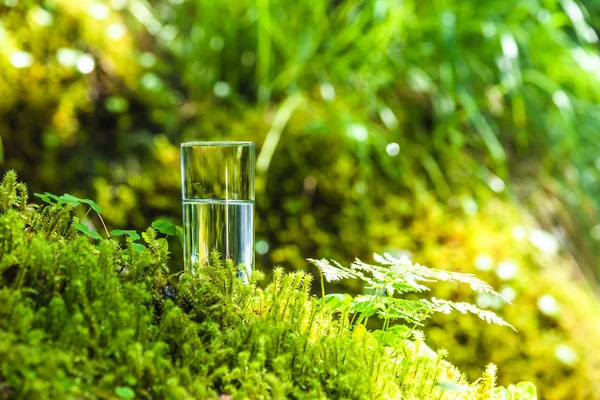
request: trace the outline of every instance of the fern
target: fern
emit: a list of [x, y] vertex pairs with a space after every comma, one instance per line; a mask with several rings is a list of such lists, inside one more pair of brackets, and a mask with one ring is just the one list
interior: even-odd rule
[[417, 326], [435, 313], [449, 314], [453, 310], [463, 313], [471, 313], [488, 322], [504, 326], [513, 327], [493, 312], [481, 309], [472, 304], [461, 302], [455, 302], [433, 298], [413, 300], [394, 297], [396, 295], [411, 293], [421, 293], [431, 289], [422, 283], [451, 282], [456, 282], [468, 284], [472, 290], [481, 293], [488, 293], [503, 298], [490, 285], [470, 274], [465, 274], [434, 269], [412, 263], [408, 258], [404, 256], [398, 259], [388, 254], [380, 255], [375, 253], [374, 258], [380, 265], [368, 264], [357, 259], [350, 267], [346, 267], [334, 261], [309, 259], [321, 272], [327, 281], [336, 281], [342, 279], [355, 278], [364, 281], [367, 289], [371, 290], [371, 294], [362, 295], [355, 298], [344, 297], [345, 303], [335, 303], [335, 311], [342, 311], [346, 310], [357, 315], [357, 323], [362, 323], [370, 317], [375, 315], [384, 320], [384, 328], [388, 327], [391, 322], [401, 319]]

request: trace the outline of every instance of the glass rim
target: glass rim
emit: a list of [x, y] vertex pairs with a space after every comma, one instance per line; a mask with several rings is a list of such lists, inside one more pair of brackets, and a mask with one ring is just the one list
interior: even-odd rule
[[255, 143], [250, 141], [196, 141], [192, 142], [183, 142], [179, 145], [182, 147], [194, 147], [199, 146], [197, 147], [224, 146], [241, 146], [239, 147], [248, 146], [254, 146]]

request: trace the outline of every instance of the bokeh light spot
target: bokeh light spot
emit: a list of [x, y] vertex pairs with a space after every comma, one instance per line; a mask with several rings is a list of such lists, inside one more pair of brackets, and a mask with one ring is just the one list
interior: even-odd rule
[[357, 194], [362, 194], [366, 193], [367, 188], [367, 184], [363, 181], [360, 181], [355, 184], [354, 189]]
[[30, 67], [33, 63], [34, 60], [32, 54], [22, 51], [17, 51], [12, 54], [10, 58], [10, 62], [12, 66], [19, 69], [24, 68]]
[[392, 129], [396, 127], [398, 123], [398, 121], [395, 115], [391, 109], [386, 107], [381, 110], [379, 114], [381, 119], [384, 123], [389, 129]]
[[148, 68], [152, 67], [156, 64], [157, 60], [156, 56], [153, 53], [149, 52], [145, 52], [140, 55], [139, 60], [140, 65], [146, 68]]
[[499, 293], [508, 301], [511, 302], [516, 298], [516, 292], [513, 288], [509, 286], [504, 286], [506, 287], [501, 288]]
[[159, 90], [162, 86], [162, 82], [159, 77], [155, 74], [151, 73], [147, 73], [142, 76], [142, 77], [140, 81], [141, 85], [146, 89], [150, 90], [155, 91]]
[[537, 302], [537, 306], [542, 313], [548, 316], [556, 316], [559, 310], [557, 301], [552, 295], [547, 294], [540, 297]]
[[478, 307], [484, 309], [489, 308], [489, 307], [491, 304], [491, 302], [488, 295], [482, 294], [481, 294], [477, 296], [476, 302]]
[[505, 184], [503, 180], [501, 178], [494, 176], [496, 177], [491, 178], [488, 183], [489, 187], [495, 192], [498, 193], [502, 192], [505, 188]]
[[565, 344], [559, 344], [555, 349], [554, 356], [560, 361], [564, 364], [571, 366], [575, 365], [577, 363], [578, 359], [577, 353], [573, 349], [573, 348]]
[[269, 249], [269, 245], [267, 241], [263, 240], [260, 240], [256, 242], [255, 248], [256, 252], [261, 255], [263, 255], [267, 253]]
[[503, 52], [508, 58], [516, 58], [518, 55], [518, 47], [516, 42], [512, 35], [503, 35], [501, 40], [501, 44]]
[[241, 56], [241, 61], [244, 66], [249, 67], [253, 66], [255, 64], [256, 58], [255, 54], [247, 51], [248, 52], [244, 52]]
[[590, 230], [590, 234], [593, 239], [599, 241], [600, 241], [600, 224], [597, 225], [596, 225]]
[[520, 226], [514, 226], [512, 230], [512, 234], [513, 238], [520, 241], [526, 239], [527, 237], [527, 229], [523, 226], [518, 225]]
[[475, 268], [480, 271], [489, 271], [493, 269], [493, 261], [491, 257], [486, 254], [481, 254], [476, 257], [475, 262]]
[[565, 92], [561, 90], [559, 90], [554, 93], [552, 97], [553, 101], [557, 107], [563, 109], [568, 107], [570, 103], [569, 99]]
[[110, 7], [117, 11], [125, 9], [127, 6], [127, 0], [110, 0]]
[[386, 147], [386, 153], [390, 156], [396, 156], [398, 155], [400, 151], [400, 146], [397, 144], [399, 143], [391, 142], [393, 143], [389, 143]]
[[497, 34], [495, 33], [497, 32], [496, 27], [493, 23], [489, 22], [487, 22], [482, 25], [482, 31], [483, 35], [487, 38], [490, 38]]
[[475, 215], [478, 211], [478, 206], [476, 202], [471, 198], [468, 198], [462, 201], [462, 207], [465, 213], [469, 215]]
[[113, 113], [121, 113], [127, 111], [129, 107], [129, 102], [124, 97], [118, 96], [112, 96], [107, 99], [105, 105], [107, 110]]
[[178, 32], [177, 28], [175, 26], [171, 25], [166, 25], [160, 29], [159, 35], [164, 41], [169, 42], [173, 40], [177, 36]]
[[90, 6], [88, 10], [88, 14], [94, 18], [98, 20], [106, 20], [110, 14], [110, 10], [107, 6], [103, 4], [98, 2], [93, 2]]
[[67, 67], [74, 67], [77, 63], [78, 58], [79, 56], [79, 52], [73, 49], [67, 48], [58, 49], [56, 54], [56, 58], [60, 65]]
[[213, 88], [213, 92], [215, 96], [223, 98], [229, 96], [231, 92], [231, 88], [229, 84], [223, 81], [219, 81], [214, 84]]
[[34, 8], [36, 9], [32, 10], [30, 15], [32, 20], [37, 24], [42, 27], [46, 27], [51, 25], [53, 21], [53, 17], [51, 13], [42, 8]]
[[322, 98], [326, 101], [332, 101], [335, 97], [335, 90], [331, 83], [327, 82], [323, 82], [320, 86], [320, 91]]
[[363, 125], [362, 124], [354, 123], [355, 124], [350, 124], [347, 129], [347, 134], [351, 137], [352, 137], [358, 141], [365, 141], [368, 137], [368, 132], [367, 128]]
[[224, 39], [219, 36], [213, 36], [210, 41], [209, 43], [209, 47], [214, 51], [221, 51], [224, 47]]
[[540, 9], [537, 13], [537, 15], [536, 16], [539, 22], [546, 23], [550, 21], [551, 19], [551, 12], [546, 9]]
[[543, 253], [549, 255], [553, 255], [557, 253], [559, 248], [559, 243], [557, 239], [551, 234], [543, 230], [539, 229], [533, 229], [529, 235], [529, 241]]
[[499, 278], [503, 280], [511, 280], [515, 278], [517, 274], [518, 270], [518, 266], [513, 260], [507, 260], [500, 263], [499, 264], [496, 269], [496, 273]]
[[125, 36], [126, 32], [126, 29], [124, 25], [120, 23], [113, 23], [108, 26], [106, 30], [108, 37], [113, 40], [117, 40], [121, 39]]
[[94, 70], [95, 66], [95, 62], [92, 56], [88, 54], [82, 54], [78, 57], [77, 64], [77, 68], [81, 73], [86, 74], [90, 73]]

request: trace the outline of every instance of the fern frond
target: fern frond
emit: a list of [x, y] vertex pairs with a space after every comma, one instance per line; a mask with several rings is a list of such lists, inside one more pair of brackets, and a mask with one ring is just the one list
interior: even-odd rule
[[388, 266], [392, 275], [401, 277], [417, 286], [419, 281], [428, 282], [455, 282], [468, 284], [472, 290], [481, 293], [488, 293], [501, 298], [508, 302], [502, 295], [497, 292], [487, 283], [481, 280], [472, 274], [466, 273], [461, 273], [431, 268], [417, 264], [413, 264], [405, 255], [398, 259], [385, 252], [383, 256], [375, 253], [373, 259], [383, 265]]
[[432, 307], [434, 312], [440, 312], [445, 314], [449, 314], [453, 311], [457, 311], [463, 314], [469, 313], [475, 315], [488, 323], [502, 326], [506, 326], [516, 331], [515, 328], [492, 311], [481, 309], [471, 303], [463, 302], [456, 302], [440, 299], [434, 297], [429, 300], [422, 299], [421, 301]]
[[320, 269], [323, 275], [328, 282], [338, 281], [344, 279], [356, 278], [356, 276], [343, 267], [337, 262], [333, 261], [336, 265], [332, 265], [328, 260], [324, 259], [319, 260], [313, 259], [309, 259], [307, 260]]
[[481, 309], [472, 304], [464, 302], [455, 303], [451, 301], [433, 298], [429, 299], [411, 300], [393, 297], [408, 293], [422, 293], [431, 289], [422, 282], [434, 283], [439, 282], [453, 282], [466, 283], [475, 291], [479, 293], [487, 293], [503, 298], [490, 285], [471, 274], [459, 273], [430, 268], [412, 263], [405, 255], [398, 259], [385, 252], [384, 255], [374, 254], [374, 259], [381, 265], [369, 264], [357, 259], [348, 268], [334, 261], [309, 259], [308, 261], [319, 267], [328, 282], [351, 278], [359, 279], [366, 283], [366, 288], [373, 290], [372, 294], [359, 296], [353, 299], [349, 310], [360, 315], [357, 321], [362, 321], [375, 314], [385, 321], [384, 326], [389, 326], [389, 321], [395, 321], [401, 319], [418, 327], [425, 320], [435, 313], [443, 313], [448, 314], [454, 311], [473, 314], [489, 323], [515, 328], [491, 311]]

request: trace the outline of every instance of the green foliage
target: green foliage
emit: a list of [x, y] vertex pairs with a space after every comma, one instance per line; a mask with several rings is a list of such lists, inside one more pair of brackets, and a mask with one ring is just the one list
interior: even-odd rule
[[165, 220], [157, 220], [152, 223], [152, 227], [158, 230], [159, 232], [168, 236], [175, 236], [179, 239], [180, 243], [183, 243], [183, 230], [181, 226], [176, 225], [169, 221]]
[[[578, 2], [553, 0], [542, 2], [490, 1], [483, 8], [478, 1], [433, 2], [373, 0], [338, 3], [327, 0], [286, 2], [188, 0], [175, 4], [165, 1], [102, 9], [106, 17], [94, 18], [95, 2], [58, 0], [46, 8], [24, 2], [2, 8], [4, 39], [8, 53], [26, 48], [35, 61], [31, 67], [13, 68], [6, 58], [0, 77], [0, 90], [5, 99], [0, 112], [7, 167], [20, 170], [33, 185], [71, 191], [73, 184], [109, 209], [106, 219], [115, 226], [143, 227], [149, 215], [179, 213], [172, 201], [179, 189], [179, 176], [162, 172], [176, 170], [178, 162], [176, 143], [186, 140], [241, 139], [256, 141], [260, 152], [258, 192], [266, 191], [266, 201], [257, 202], [262, 219], [275, 208], [286, 217], [284, 229], [293, 224], [310, 232], [305, 237], [327, 236], [368, 226], [366, 215], [377, 206], [378, 191], [393, 190], [417, 198], [428, 189], [445, 202], [458, 192], [479, 198], [485, 188], [511, 186], [536, 210], [553, 208], [553, 217], [544, 218], [547, 230], [558, 217], [572, 237], [584, 237], [576, 254], [588, 266], [598, 265], [592, 230], [598, 223], [596, 150], [599, 85], [594, 67], [598, 59], [593, 27], [598, 17]], [[268, 238], [271, 229], [261, 233], [300, 265], [303, 252], [317, 246], [322, 256], [347, 259], [351, 250], [335, 251], [321, 241], [295, 238], [286, 244], [288, 233]], [[300, 221], [295, 216], [315, 203], [323, 222]], [[94, 70], [86, 75], [77, 69], [78, 59], [94, 60]], [[401, 154], [393, 159], [384, 150], [391, 141], [400, 144]], [[347, 249], [359, 248], [361, 256], [371, 254], [373, 247], [352, 242]], [[317, 186], [300, 195], [298, 189], [307, 178]], [[316, 149], [324, 148], [331, 154], [326, 160]], [[50, 23], [38, 24], [40, 12]], [[274, 201], [273, 193], [286, 194]]]
[[465, 274], [432, 269], [418, 264], [413, 265], [409, 259], [405, 256], [400, 259], [395, 258], [389, 254], [381, 255], [375, 254], [374, 259], [382, 265], [372, 265], [356, 260], [349, 268], [345, 267], [334, 261], [333, 265], [327, 260], [308, 260], [318, 267], [325, 279], [330, 282], [349, 278], [360, 279], [366, 283], [365, 289], [371, 293], [353, 298], [349, 295], [341, 294], [336, 297], [339, 301], [334, 303], [334, 311], [354, 313], [357, 315], [357, 323], [363, 323], [374, 315], [384, 320], [384, 327], [399, 319], [415, 325], [420, 325], [434, 313], [450, 314], [454, 310], [464, 313], [472, 313], [490, 323], [494, 323], [501, 326], [512, 326], [500, 318], [494, 313], [464, 302], [459, 303], [435, 298], [414, 300], [395, 298], [395, 294], [417, 293], [431, 290], [419, 282], [432, 282], [445, 281], [467, 283], [471, 289], [479, 293], [486, 293], [499, 297], [503, 297], [494, 291], [488, 284], [478, 279], [473, 274]]
[[[322, 307], [319, 299], [310, 294], [311, 276], [301, 271], [288, 273], [276, 268], [270, 284], [261, 289], [256, 283], [263, 278], [260, 272], [254, 272], [248, 284], [237, 278], [237, 266], [213, 253], [211, 266], [197, 269], [197, 275], [185, 273], [176, 279], [168, 273], [168, 253], [151, 227], [142, 235], [149, 251], [135, 252], [133, 237], [128, 236], [124, 246], [111, 239], [101, 240], [97, 248], [68, 226], [77, 220], [75, 205], [69, 203], [40, 206], [26, 203], [25, 210], [16, 201], [16, 175], [10, 172], [0, 185], [0, 204], [12, 204], [0, 213], [0, 383], [0, 398], [191, 398], [207, 398], [225, 395], [241, 398], [437, 398], [493, 399], [495, 387], [495, 370], [488, 370], [480, 380], [470, 386], [444, 358], [445, 352], [434, 353], [424, 344], [422, 334], [406, 328], [399, 337], [396, 330], [368, 332], [362, 323], [349, 323], [346, 317]], [[405, 277], [415, 271], [411, 264], [395, 269]], [[488, 287], [468, 276], [470, 282]], [[517, 393], [512, 385], [507, 393]], [[519, 395], [515, 399], [533, 398]]]
[[[598, 235], [598, 113], [597, 44], [593, 43], [599, 17], [596, 1], [414, 1], [243, 1], [113, 2], [106, 10], [94, 0], [54, 0], [46, 2], [14, 1], [1, 6], [0, 133], [7, 168], [17, 168], [33, 189], [96, 198], [109, 229], [127, 227], [142, 232], [157, 215], [179, 215], [180, 188], [178, 142], [186, 140], [255, 140], [261, 167], [257, 172], [257, 239], [267, 242], [271, 251], [257, 257], [258, 265], [305, 268], [305, 256], [351, 261], [356, 255], [366, 261], [377, 248], [394, 254], [407, 249], [426, 264], [466, 272], [476, 271], [476, 261], [483, 253], [493, 260], [493, 271], [477, 271], [501, 290], [513, 289], [520, 305], [496, 310], [522, 333], [518, 336], [462, 318], [458, 320], [437, 316], [427, 334], [432, 344], [452, 348], [452, 361], [473, 380], [490, 360], [499, 365], [499, 382], [506, 383], [525, 377], [553, 390], [543, 398], [598, 399], [598, 300], [587, 292], [569, 257], [538, 258], [533, 244], [511, 241], [513, 228], [538, 226], [562, 236], [583, 266], [600, 266]], [[66, 222], [75, 213], [58, 207], [28, 218], [52, 240], [61, 236], [71, 241], [78, 231]], [[513, 281], [501, 280], [494, 270], [511, 258], [520, 266]], [[537, 223], [513, 212], [510, 200], [516, 194], [538, 217]], [[431, 295], [471, 303], [472, 298], [439, 285]], [[546, 295], [556, 300], [564, 312], [548, 316], [537, 305]], [[34, 57], [31, 67], [15, 68], [9, 60], [20, 49]], [[554, 354], [565, 346], [577, 355], [576, 363], [565, 363]], [[331, 287], [356, 293], [361, 289], [354, 279]], [[76, 62], [92, 58], [95, 63], [92, 73], [79, 72]], [[399, 143], [400, 155], [392, 157], [384, 151], [390, 142]], [[78, 222], [102, 232], [95, 219], [83, 221], [80, 205]], [[170, 242], [174, 270], [178, 263], [177, 243]], [[134, 257], [148, 249], [134, 238]], [[93, 15], [97, 9], [109, 12], [104, 20]]]
[[134, 230], [127, 230], [115, 229], [117, 230], [112, 230], [109, 235], [115, 236], [119, 236], [126, 235], [132, 239], [133, 240], [138, 240], [141, 238], [139, 234]]

